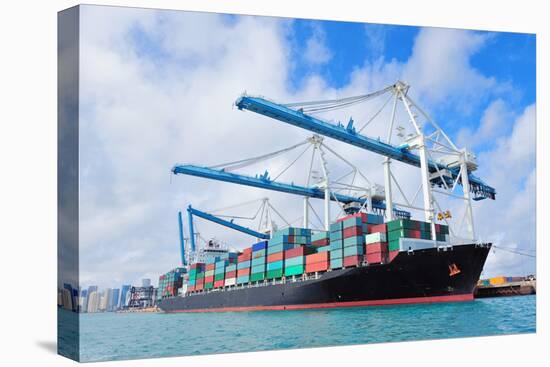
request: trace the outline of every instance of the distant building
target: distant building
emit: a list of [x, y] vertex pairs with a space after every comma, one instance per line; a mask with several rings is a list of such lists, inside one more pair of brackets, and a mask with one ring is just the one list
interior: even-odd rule
[[129, 290], [130, 292], [131, 285], [122, 285], [120, 297], [119, 308], [123, 309], [124, 308], [128, 305], [129, 295]]
[[109, 304], [108, 311], [110, 311], [112, 312], [117, 310], [118, 308], [120, 292], [120, 289], [116, 288], [114, 289], [112, 289], [111, 296], [109, 300]]
[[62, 302], [63, 308], [67, 309], [68, 310], [76, 310], [77, 305], [78, 303], [73, 301], [73, 289], [71, 285], [65, 282], [62, 295]]
[[151, 285], [151, 279], [147, 278], [143, 278], [145, 279], [142, 279], [142, 287], [150, 287]]
[[88, 309], [89, 297], [92, 292], [97, 292], [98, 288], [97, 286], [89, 286], [87, 290], [86, 298], [82, 306], [84, 312], [89, 312]]
[[79, 299], [79, 312], [86, 312], [85, 303], [86, 305], [88, 291], [85, 289], [81, 291]]
[[87, 301], [87, 312], [90, 313], [94, 313], [99, 311], [100, 294], [95, 290], [88, 294]]
[[109, 304], [109, 300], [111, 296], [112, 291], [110, 288], [106, 288], [101, 294], [99, 305], [99, 311], [103, 312], [107, 311], [108, 306]]

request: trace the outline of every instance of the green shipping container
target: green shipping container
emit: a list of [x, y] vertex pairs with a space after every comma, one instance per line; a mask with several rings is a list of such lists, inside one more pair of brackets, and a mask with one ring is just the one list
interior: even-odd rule
[[266, 263], [266, 259], [265, 257], [261, 257], [263, 258], [252, 259], [251, 263], [252, 267], [258, 266]]
[[317, 248], [317, 253], [326, 252], [330, 250], [330, 246], [324, 246]]
[[285, 259], [285, 268], [288, 267], [299, 265], [303, 265], [304, 263], [304, 257], [302, 256], [298, 256], [296, 257]]
[[213, 282], [208, 282], [210, 283], [205, 283], [204, 288], [207, 289], [212, 289], [213, 287]]
[[343, 236], [342, 230], [337, 232], [331, 232], [329, 236], [331, 242], [334, 241], [338, 240], [342, 240]]
[[421, 234], [421, 239], [423, 239], [430, 240], [431, 238], [431, 234], [430, 232], [422, 231]]
[[398, 230], [393, 230], [389, 232], [388, 233], [388, 242], [390, 242], [400, 238], [409, 238], [411, 237], [411, 233], [410, 230], [406, 229], [402, 229]]
[[224, 273], [220, 274], [216, 274], [214, 278], [215, 281], [222, 280], [224, 280]]
[[343, 247], [354, 246], [361, 246], [365, 244], [365, 237], [363, 236], [356, 236], [352, 237], [349, 237], [344, 239], [343, 242]]
[[446, 241], [446, 235], [442, 234], [436, 234], [436, 240], [439, 241], [443, 242]]
[[344, 247], [343, 253], [343, 257], [358, 255], [363, 255], [364, 253], [364, 247], [362, 246], [351, 246], [349, 247]]
[[330, 232], [341, 232], [343, 228], [342, 226], [342, 222], [336, 222], [331, 224], [330, 225]]
[[264, 272], [260, 272], [258, 273], [252, 273], [250, 276], [250, 280], [251, 282], [260, 281], [265, 279], [265, 274]]
[[249, 282], [250, 280], [250, 276], [248, 275], [243, 276], [237, 277], [236, 282], [238, 284], [244, 284]]
[[419, 225], [417, 221], [412, 220], [408, 219], [397, 219], [399, 220], [395, 220], [388, 222], [387, 223], [387, 228], [388, 232], [389, 232], [402, 229], [417, 229]]
[[328, 238], [330, 237], [329, 232], [323, 231], [319, 232], [318, 232], [311, 235], [311, 240], [312, 242]]
[[351, 217], [353, 218], [349, 218], [343, 221], [343, 228], [348, 228], [356, 226], [362, 226], [362, 221], [361, 217]]
[[338, 258], [334, 259], [331, 256], [330, 263], [330, 267], [331, 269], [335, 269], [342, 268], [343, 264], [343, 260], [342, 258]]
[[284, 261], [282, 260], [278, 261], [272, 262], [271, 263], [267, 263], [267, 270], [269, 273], [269, 271], [282, 269], [284, 266]]
[[296, 266], [285, 267], [284, 273], [286, 277], [287, 276], [300, 275], [304, 273], [304, 265], [294, 265]]
[[331, 250], [330, 253], [330, 259], [341, 259], [343, 256], [343, 250], [341, 249], [337, 250]]
[[391, 241], [388, 242], [388, 247], [389, 251], [393, 251], [401, 249], [400, 248], [400, 246], [399, 239]]
[[267, 275], [266, 278], [269, 279], [275, 279], [280, 278], [282, 277], [284, 272], [282, 268], [281, 269], [271, 270], [267, 271]]
[[330, 250], [335, 250], [342, 249], [343, 247], [343, 241], [341, 240], [337, 241], [331, 241], [328, 247], [329, 247]]
[[253, 266], [251, 269], [251, 273], [264, 273], [265, 271], [265, 264], [261, 264], [263, 265]]

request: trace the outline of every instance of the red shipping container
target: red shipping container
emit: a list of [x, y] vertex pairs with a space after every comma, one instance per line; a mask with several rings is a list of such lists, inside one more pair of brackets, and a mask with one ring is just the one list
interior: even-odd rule
[[248, 247], [250, 248], [246, 248], [241, 252], [244, 254], [251, 254], [252, 252], [252, 247]]
[[384, 224], [371, 225], [369, 228], [369, 233], [383, 233], [387, 232], [387, 226], [384, 222]]
[[361, 226], [353, 226], [355, 227], [351, 227], [345, 228], [343, 230], [343, 238], [347, 238], [352, 237], [359, 236], [363, 235], [363, 231]]
[[210, 276], [208, 276], [204, 277], [204, 282], [209, 283], [213, 282], [214, 280], [214, 275]]
[[285, 251], [284, 254], [285, 259], [287, 259], [299, 256], [304, 256], [313, 253], [314, 251], [311, 247], [301, 246], [296, 248], [290, 249]]
[[381, 263], [385, 261], [387, 255], [386, 253], [382, 253], [378, 252], [380, 253], [375, 253], [367, 254], [366, 257], [368, 263]]
[[196, 286], [198, 284], [203, 284], [204, 282], [204, 278], [199, 278], [201, 279], [196, 279], [196, 284], [195, 282]]
[[280, 251], [282, 252], [275, 253], [267, 256], [267, 262], [269, 263], [283, 260], [284, 254], [284, 252]]
[[330, 241], [330, 239], [328, 238], [324, 239], [322, 239], [315, 241], [312, 242], [312, 245], [316, 247], [320, 247], [324, 246], [329, 245]]
[[251, 259], [252, 254], [251, 252], [249, 253], [244, 253], [238, 256], [238, 260], [239, 264], [241, 262], [247, 261]]
[[217, 280], [219, 281], [215, 281], [213, 286], [216, 288], [223, 287], [224, 285], [224, 280]]
[[191, 292], [195, 290], [195, 286], [188, 286], [187, 291], [190, 292]]
[[411, 238], [420, 239], [421, 239], [421, 231], [419, 230], [410, 230], [410, 234]]
[[336, 222], [341, 222], [346, 220], [350, 218], [358, 217], [362, 217], [361, 218], [362, 223], [366, 223], [367, 219], [367, 214], [365, 213], [356, 213], [344, 217], [337, 220]]
[[308, 255], [306, 257], [306, 264], [312, 264], [320, 262], [324, 262], [328, 263], [329, 259], [329, 253], [328, 251], [326, 252], [319, 253]]
[[399, 251], [397, 250], [393, 251], [389, 251], [388, 258], [388, 262], [394, 261], [392, 260], [398, 255]]
[[350, 256], [344, 257], [343, 262], [343, 266], [345, 267], [358, 266], [361, 264], [362, 260], [362, 256], [360, 255], [352, 255], [354, 256]]
[[215, 265], [214, 263], [212, 264], [207, 264], [206, 266], [206, 270], [213, 270], [215, 269]]
[[307, 264], [306, 265], [306, 273], [318, 272], [319, 271], [324, 271], [328, 270], [329, 266], [329, 262], [328, 261], [324, 261], [322, 262], [318, 262]]
[[366, 254], [377, 253], [387, 253], [388, 251], [388, 244], [385, 242], [376, 242], [378, 243], [367, 244], [366, 247]]
[[202, 290], [203, 288], [203, 284], [198, 285], [198, 283], [195, 287], [195, 291]]
[[236, 273], [238, 272], [235, 271], [229, 271], [231, 272], [226, 272], [225, 274], [225, 278], [227, 279], [234, 278], [236, 277]]
[[241, 269], [237, 270], [237, 277], [249, 275], [250, 273], [250, 268], [244, 268], [246, 269]]

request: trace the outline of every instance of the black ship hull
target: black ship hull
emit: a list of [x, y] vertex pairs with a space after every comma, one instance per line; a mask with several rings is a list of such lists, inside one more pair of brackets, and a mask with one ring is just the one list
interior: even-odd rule
[[491, 246], [490, 244], [467, 244], [445, 248], [433, 248], [399, 253], [389, 264], [372, 265], [329, 271], [314, 279], [293, 282], [288, 280], [283, 284], [267, 284], [227, 290], [218, 290], [181, 297], [166, 298], [160, 301], [159, 308], [166, 312], [207, 312], [304, 309], [369, 306], [373, 305], [467, 301], [473, 299], [473, 292], [482, 270]]

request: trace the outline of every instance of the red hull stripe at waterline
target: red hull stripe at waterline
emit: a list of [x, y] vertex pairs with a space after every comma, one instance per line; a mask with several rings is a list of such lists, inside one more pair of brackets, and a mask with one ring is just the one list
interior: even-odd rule
[[393, 299], [340, 302], [312, 304], [285, 305], [267, 306], [228, 307], [194, 309], [167, 311], [170, 313], [182, 312], [186, 313], [195, 312], [235, 312], [252, 311], [275, 310], [292, 310], [315, 309], [336, 308], [357, 307], [389, 305], [412, 304], [437, 303], [442, 302], [473, 301], [473, 294], [462, 294], [460, 295], [421, 297]]

